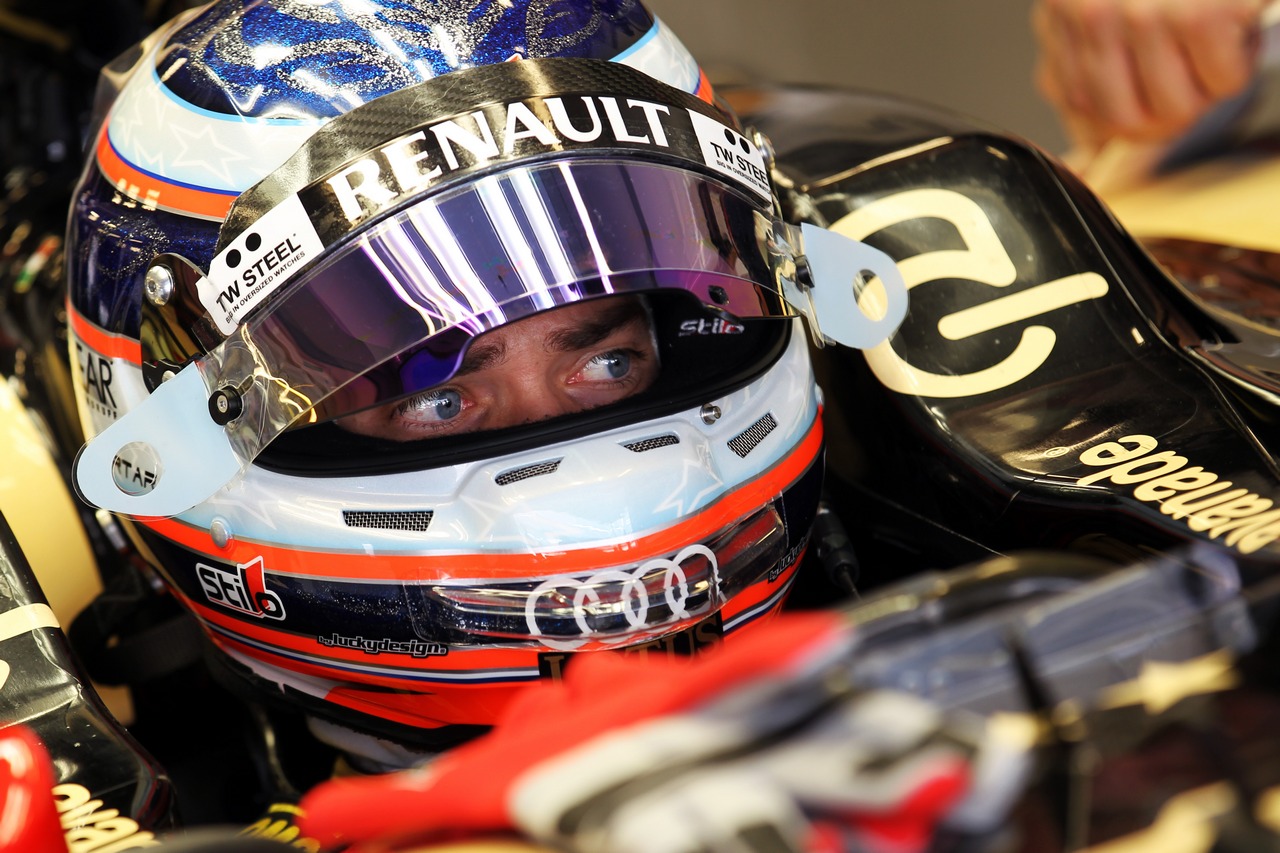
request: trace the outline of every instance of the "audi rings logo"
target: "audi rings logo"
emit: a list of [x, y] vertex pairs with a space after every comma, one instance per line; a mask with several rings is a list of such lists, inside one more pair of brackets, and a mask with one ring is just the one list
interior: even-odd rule
[[530, 633], [546, 646], [560, 650], [573, 650], [594, 639], [624, 636], [692, 617], [709, 596], [719, 592], [719, 568], [715, 553], [704, 545], [696, 544], [686, 547], [673, 557], [650, 560], [629, 571], [618, 569], [605, 570], [584, 578], [564, 577], [547, 580], [530, 592], [525, 605], [526, 623]]

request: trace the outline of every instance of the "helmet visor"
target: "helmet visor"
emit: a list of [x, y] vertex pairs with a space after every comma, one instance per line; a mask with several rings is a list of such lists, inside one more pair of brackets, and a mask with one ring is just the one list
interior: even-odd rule
[[[242, 337], [260, 370], [287, 383], [292, 406], [262, 410], [245, 439], [244, 453], [251, 454], [305, 413], [304, 423], [330, 419], [439, 385], [454, 376], [471, 341], [480, 334], [538, 312], [587, 299], [625, 293], [677, 289], [737, 318], [786, 317], [794, 313], [775, 288], [766, 245], [773, 225], [758, 205], [722, 184], [674, 167], [617, 160], [546, 163], [483, 177], [463, 189], [410, 206], [344, 246], [331, 260], [304, 278], [210, 357], [205, 370], [212, 386], [241, 386], [246, 378], [236, 342]], [[278, 385], [260, 398], [263, 405], [281, 399]]]
[[460, 187], [415, 202], [330, 250], [310, 269], [302, 270], [260, 303], [226, 340], [195, 361], [199, 383], [185, 369], [114, 425], [116, 448], [128, 442], [142, 449], [181, 434], [181, 448], [167, 454], [189, 456], [209, 451], [224, 460], [203, 486], [183, 490], [211, 494], [251, 462], [287, 427], [335, 418], [436, 386], [453, 376], [475, 336], [550, 308], [616, 294], [677, 290], [734, 319], [795, 317], [776, 276], [775, 224], [767, 204], [712, 178], [677, 167], [613, 156], [537, 162], [482, 176]]

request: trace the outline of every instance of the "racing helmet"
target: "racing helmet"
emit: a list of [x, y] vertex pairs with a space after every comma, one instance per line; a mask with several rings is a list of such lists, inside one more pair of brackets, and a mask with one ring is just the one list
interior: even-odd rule
[[[69, 218], [68, 274], [71, 351], [79, 366], [75, 394], [88, 441], [76, 460], [75, 483], [85, 501], [120, 515], [168, 588], [196, 616], [227, 672], [307, 713], [323, 740], [387, 764], [386, 750], [436, 751], [491, 725], [521, 685], [558, 674], [579, 654], [623, 648], [653, 653], [700, 649], [778, 609], [795, 577], [819, 498], [823, 453], [820, 405], [798, 316], [807, 315], [817, 341], [841, 335], [818, 327], [808, 286], [821, 240], [801, 253], [802, 233], [778, 220], [765, 147], [719, 107], [695, 60], [641, 4], [629, 1], [472, 3], [287, 0], [222, 0], [178, 18], [106, 72], [107, 92]], [[499, 398], [488, 410], [508, 417], [452, 428], [477, 409], [453, 386], [490, 368], [493, 351], [551, 323], [558, 352], [589, 346], [576, 376], [621, 388], [639, 361], [648, 367], [643, 384], [549, 414], [515, 418]], [[367, 422], [431, 427], [413, 435], [357, 426]], [[619, 327], [642, 353], [611, 345]], [[875, 270], [876, 257], [855, 256], [853, 268]]]

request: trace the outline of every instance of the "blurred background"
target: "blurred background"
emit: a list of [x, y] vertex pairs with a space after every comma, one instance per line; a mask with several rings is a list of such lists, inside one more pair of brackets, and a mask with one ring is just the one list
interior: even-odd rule
[[1030, 4], [1025, 0], [797, 0], [645, 0], [649, 8], [670, 26], [715, 79], [825, 84], [878, 90], [944, 106], [1023, 136], [1054, 153], [1061, 153], [1067, 143], [1052, 111], [1035, 90], [1032, 77], [1035, 52], [1029, 22]]

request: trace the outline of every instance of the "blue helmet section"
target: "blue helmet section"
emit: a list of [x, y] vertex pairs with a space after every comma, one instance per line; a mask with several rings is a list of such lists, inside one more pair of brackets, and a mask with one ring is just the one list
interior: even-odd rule
[[68, 244], [71, 249], [66, 270], [68, 289], [75, 309], [100, 328], [135, 339], [139, 332], [141, 309], [139, 290], [147, 265], [160, 252], [173, 252], [200, 264], [209, 264], [221, 222], [185, 216], [129, 202], [97, 169], [89, 169], [73, 201], [68, 227]]
[[379, 96], [456, 69], [529, 57], [615, 58], [648, 33], [655, 21], [638, 0], [595, 0], [586, 3], [561, 0], [472, 0], [462, 3], [437, 0], [364, 0], [360, 3], [316, 2], [312, 0], [219, 0], [175, 34], [156, 69], [167, 87], [178, 97], [205, 110], [239, 115], [277, 117], [331, 117]]
[[112, 86], [120, 89], [103, 118], [103, 135], [90, 140], [90, 161], [74, 197], [69, 226], [68, 282], [72, 305], [84, 318], [109, 333], [137, 338], [141, 275], [150, 259], [163, 252], [174, 252], [202, 266], [209, 262], [225, 208], [235, 196], [277, 167], [304, 139], [330, 119], [378, 97], [456, 69], [532, 57], [579, 57], [624, 61], [690, 92], [702, 85], [695, 61], [638, 0], [218, 0], [169, 24], [133, 56], [134, 66], [113, 69]]

